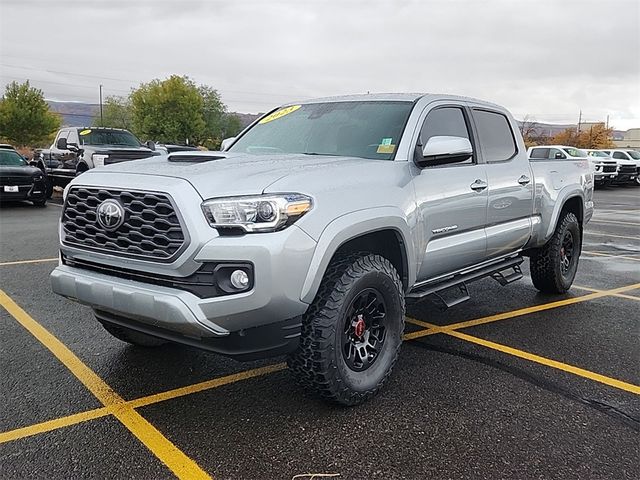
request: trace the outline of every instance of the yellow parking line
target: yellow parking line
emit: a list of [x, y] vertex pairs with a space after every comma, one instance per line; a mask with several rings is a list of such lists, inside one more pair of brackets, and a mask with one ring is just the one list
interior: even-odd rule
[[257, 377], [283, 370], [287, 367], [285, 363], [279, 363], [234, 374], [167, 391], [143, 397], [127, 402], [132, 408], [137, 408], [184, 396], [203, 391], [234, 383], [239, 381]]
[[30, 264], [41, 263], [59, 261], [58, 257], [54, 257], [56, 258], [50, 258], [38, 259], [28, 260], [12, 261], [4, 262], [0, 263], [0, 266], [18, 265], [25, 264]]
[[[585, 295], [520, 309], [453, 324], [442, 326], [434, 326], [438, 331], [425, 331], [413, 332], [407, 335], [409, 339], [413, 339], [437, 333], [441, 333], [442, 330], [455, 330], [508, 319], [533, 313], [561, 307], [568, 305], [579, 303], [603, 297], [616, 295], [623, 292], [640, 288], [640, 283], [609, 290], [599, 291]], [[425, 327], [431, 324], [413, 319], [406, 319], [411, 323]]]
[[486, 340], [456, 331], [451, 330], [442, 333], [473, 343], [511, 355], [531, 361], [536, 363], [554, 368], [616, 388], [638, 395], [640, 395], [640, 386], [628, 383], [587, 370], [568, 364], [560, 362], [507, 346]]
[[112, 413], [110, 407], [102, 407], [66, 416], [20, 428], [4, 432], [0, 432], [0, 444], [22, 438], [39, 434], [69, 426], [110, 415]]
[[[614, 296], [621, 292], [640, 288], [640, 283], [610, 290], [596, 291], [592, 294], [559, 301], [481, 318], [480, 319], [443, 326], [439, 326], [408, 317], [405, 321], [426, 328], [419, 331], [405, 334], [403, 338], [407, 341], [440, 333], [448, 333], [453, 330], [515, 317], [538, 311], [556, 308], [572, 303], [582, 302], [606, 296]], [[122, 400], [118, 405], [119, 408], [138, 408], [202, 391], [233, 383], [239, 381], [273, 373], [282, 370], [286, 367], [284, 363], [280, 363], [246, 371], [175, 389], [127, 401]], [[102, 417], [113, 413], [114, 407], [110, 406], [87, 411], [76, 414], [5, 432], [0, 433], [0, 443], [6, 442], [72, 425], [96, 418]], [[0, 295], [6, 295], [0, 289]], [[587, 287], [575, 287], [585, 289]]]
[[[118, 404], [119, 407], [125, 407], [138, 408], [222, 386], [276, 372], [286, 368], [286, 364], [280, 363], [232, 374], [196, 384], [138, 398]], [[0, 433], [0, 444], [22, 438], [42, 433], [73, 425], [113, 414], [115, 407], [102, 407], [55, 419]]]
[[106, 407], [113, 407], [113, 415], [132, 433], [162, 462], [179, 478], [198, 479], [211, 479], [209, 475], [165, 437], [152, 425], [130, 406], [126, 405], [123, 399], [59, 340], [30, 316], [9, 297], [4, 291], [0, 290], [0, 304], [26, 329], [60, 360], [94, 395]]
[[[610, 296], [632, 300], [639, 301], [640, 301], [640, 297], [618, 293], [619, 294], [614, 294]], [[594, 289], [589, 287], [585, 287], [576, 285], [573, 285], [572, 288], [575, 288], [581, 290], [592, 292], [602, 292], [602, 290]]]
[[587, 254], [591, 255], [608, 257], [615, 258], [619, 258], [636, 261], [640, 261], [640, 258], [638, 258], [622, 255], [617, 255], [607, 254], [599, 252], [589, 251], [582, 251], [583, 254]]

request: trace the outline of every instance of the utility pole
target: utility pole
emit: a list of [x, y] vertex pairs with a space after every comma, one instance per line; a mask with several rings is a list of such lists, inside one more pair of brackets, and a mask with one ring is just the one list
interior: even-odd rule
[[101, 126], [104, 126], [103, 121], [103, 93], [102, 95], [103, 86], [101, 83], [99, 87], [100, 107], [100, 120]]
[[577, 128], [577, 132], [578, 134], [580, 133], [581, 125], [582, 112], [580, 109], [579, 115], [579, 119]]
[[609, 127], [609, 115], [607, 115], [606, 120], [606, 129], [610, 128]]

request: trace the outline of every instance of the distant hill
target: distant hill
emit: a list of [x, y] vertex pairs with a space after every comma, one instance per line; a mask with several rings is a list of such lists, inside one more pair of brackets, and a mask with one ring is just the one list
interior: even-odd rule
[[[48, 105], [52, 111], [61, 115], [63, 127], [76, 127], [89, 126], [93, 125], [94, 120], [99, 117], [99, 104], [94, 104], [79, 102], [64, 102], [47, 100]], [[251, 123], [263, 114], [254, 114], [231, 112], [230, 113], [237, 115], [240, 119], [243, 128]]]
[[[51, 110], [61, 115], [63, 126], [91, 126], [94, 120], [99, 114], [99, 105], [80, 102], [63, 102], [47, 100]], [[541, 135], [551, 137], [569, 128], [577, 128], [577, 124], [553, 124], [536, 122], [536, 128]], [[255, 114], [231, 112], [239, 117], [243, 128], [250, 124], [263, 114]], [[614, 130], [613, 135], [614, 139], [622, 139], [624, 135], [624, 131]]]
[[63, 127], [72, 127], [91, 126], [94, 120], [99, 114], [99, 105], [79, 102], [61, 102], [48, 100], [47, 102], [51, 110], [52, 111], [61, 115]]

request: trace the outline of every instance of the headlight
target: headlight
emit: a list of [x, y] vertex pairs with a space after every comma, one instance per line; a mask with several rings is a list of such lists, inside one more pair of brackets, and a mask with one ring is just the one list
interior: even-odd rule
[[271, 232], [283, 229], [292, 224], [312, 208], [312, 198], [298, 193], [287, 193], [285, 194], [263, 195], [236, 197], [218, 198], [205, 201], [202, 205], [203, 211], [211, 227], [218, 228], [240, 228], [247, 232]]
[[97, 154], [93, 154], [92, 157], [94, 167], [103, 167], [105, 163], [105, 160], [108, 159], [108, 155]]
[[43, 174], [39, 173], [37, 173], [33, 175], [33, 180], [36, 181], [42, 181], [44, 178]]

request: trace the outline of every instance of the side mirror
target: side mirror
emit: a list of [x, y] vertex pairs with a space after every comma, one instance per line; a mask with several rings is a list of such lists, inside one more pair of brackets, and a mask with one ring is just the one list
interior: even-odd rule
[[473, 148], [469, 140], [463, 137], [447, 136], [434, 136], [429, 139], [426, 145], [420, 148], [420, 145], [416, 150], [415, 163], [420, 167], [424, 167], [463, 162], [469, 159], [473, 154]]
[[232, 145], [236, 138], [237, 137], [231, 137], [224, 139], [221, 143], [220, 151], [225, 151]]
[[31, 161], [28, 161], [28, 165], [34, 167], [38, 168], [38, 164], [37, 161], [33, 160], [29, 160]]
[[156, 149], [156, 147], [155, 142], [154, 142], [150, 140], [145, 143], [145, 144], [150, 150], [155, 151]]
[[565, 159], [567, 158], [564, 154], [560, 152], [556, 152], [555, 155], [555, 159]]
[[79, 150], [79, 146], [75, 143], [70, 143], [68, 141], [66, 145], [68, 150], [74, 152], [78, 152]]
[[68, 148], [67, 143], [67, 139], [65, 138], [59, 138], [56, 144], [56, 148], [60, 150], [67, 150]]

